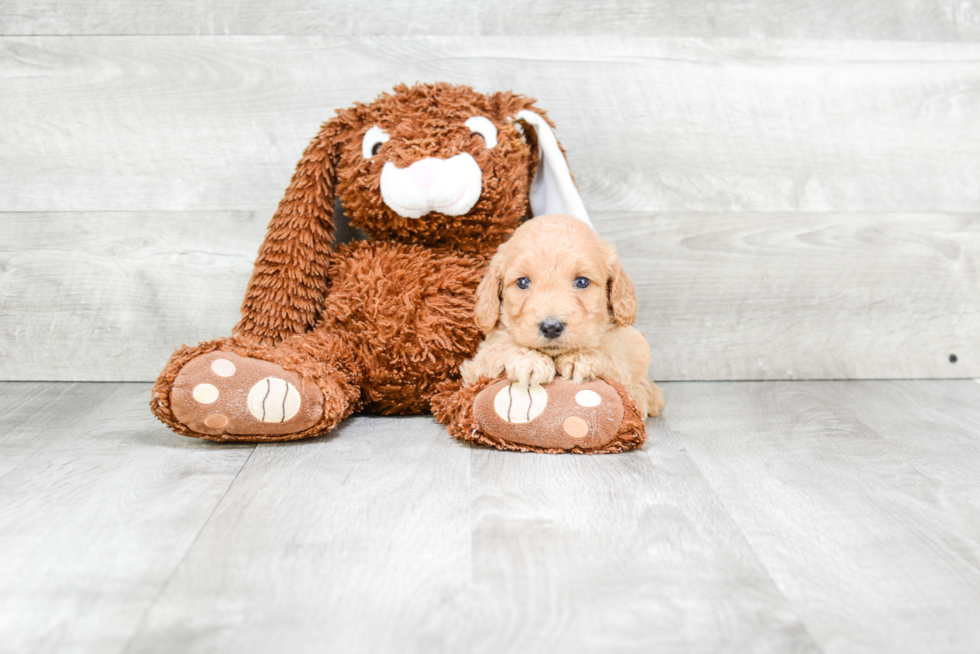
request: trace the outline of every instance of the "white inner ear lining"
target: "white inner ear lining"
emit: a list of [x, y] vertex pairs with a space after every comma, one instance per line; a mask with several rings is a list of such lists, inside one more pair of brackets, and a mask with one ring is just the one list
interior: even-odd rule
[[491, 149], [497, 145], [497, 129], [490, 120], [482, 116], [475, 116], [470, 118], [463, 124], [471, 130], [471, 133], [479, 133], [484, 139], [486, 148]]
[[520, 110], [512, 120], [521, 120], [535, 130], [538, 146], [539, 164], [532, 180], [529, 199], [533, 215], [537, 216], [553, 214], [561, 214], [575, 217], [592, 226], [583, 202], [571, 178], [571, 174], [553, 131], [542, 116], [529, 110]]

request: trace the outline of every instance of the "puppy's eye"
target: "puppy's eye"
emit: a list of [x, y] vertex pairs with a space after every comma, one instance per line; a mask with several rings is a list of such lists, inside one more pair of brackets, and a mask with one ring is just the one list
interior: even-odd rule
[[574, 281], [574, 286], [579, 289], [583, 289], [587, 288], [590, 284], [590, 279], [583, 277], [577, 277]]
[[362, 142], [362, 157], [367, 160], [377, 154], [382, 144], [388, 141], [391, 137], [383, 130], [376, 126], [372, 126], [366, 133]]
[[521, 289], [527, 289], [530, 285], [531, 282], [529, 278], [525, 277], [522, 277], [516, 280], [516, 285]]
[[466, 120], [465, 125], [470, 129], [471, 133], [480, 134], [483, 138], [487, 149], [492, 149], [497, 143], [497, 129], [490, 120], [482, 116], [476, 116]]

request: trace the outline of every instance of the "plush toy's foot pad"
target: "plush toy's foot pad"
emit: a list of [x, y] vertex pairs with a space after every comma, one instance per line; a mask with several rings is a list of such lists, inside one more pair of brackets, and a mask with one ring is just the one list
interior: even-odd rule
[[226, 434], [241, 435], [273, 435], [297, 433], [313, 426], [323, 415], [323, 395], [315, 383], [305, 382], [299, 374], [286, 370], [277, 364], [222, 351], [214, 351], [193, 359], [184, 366], [174, 381], [170, 401], [174, 418], [192, 431], [211, 436]]
[[533, 385], [527, 388], [502, 379], [487, 387], [476, 396], [473, 407], [473, 415], [483, 431], [494, 439], [542, 450], [585, 451], [601, 450], [618, 436], [624, 421], [624, 404], [617, 390], [601, 379], [583, 384], [557, 379], [544, 386]]

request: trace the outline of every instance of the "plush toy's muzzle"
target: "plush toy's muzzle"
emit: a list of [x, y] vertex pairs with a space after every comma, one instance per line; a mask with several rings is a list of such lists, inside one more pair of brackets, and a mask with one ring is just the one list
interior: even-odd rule
[[430, 213], [439, 213], [449, 216], [460, 216], [469, 212], [478, 201], [482, 190], [482, 172], [474, 157], [467, 152], [444, 159], [428, 157], [415, 162], [405, 169], [400, 169], [389, 161], [384, 164], [380, 180], [380, 191], [385, 204], [398, 215], [407, 218], [419, 218]]

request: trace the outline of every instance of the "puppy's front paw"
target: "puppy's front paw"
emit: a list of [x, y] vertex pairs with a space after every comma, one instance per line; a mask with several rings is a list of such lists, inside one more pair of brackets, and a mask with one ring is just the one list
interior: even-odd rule
[[551, 358], [532, 350], [528, 350], [515, 355], [506, 362], [505, 367], [508, 378], [513, 382], [526, 386], [534, 384], [547, 384], [554, 379], [556, 372], [555, 363]]
[[577, 352], [567, 354], [557, 357], [556, 364], [558, 372], [562, 378], [579, 383], [595, 380], [597, 371], [594, 358], [585, 353]]
[[505, 371], [499, 366], [494, 367], [489, 364], [487, 357], [482, 357], [478, 354], [474, 359], [464, 362], [460, 367], [461, 376], [465, 385], [472, 385], [478, 380], [483, 377], [494, 378], [501, 376]]

